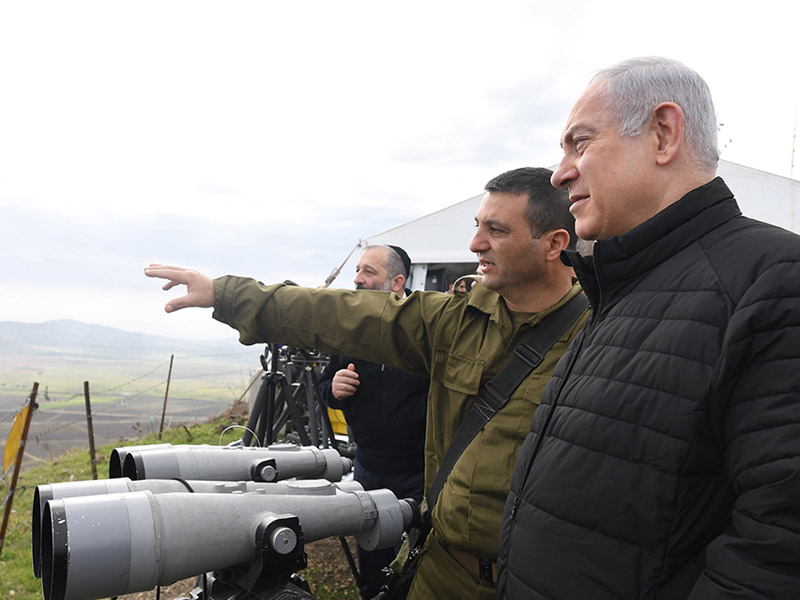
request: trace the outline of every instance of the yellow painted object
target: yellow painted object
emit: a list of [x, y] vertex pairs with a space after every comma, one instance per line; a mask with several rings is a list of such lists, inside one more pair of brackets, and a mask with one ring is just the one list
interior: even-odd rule
[[343, 412], [339, 410], [328, 408], [328, 415], [335, 435], [347, 435], [347, 423]]
[[[3, 459], [3, 469], [2, 473], [5, 473], [16, 460], [18, 455], [23, 431], [30, 406], [25, 406], [19, 413], [15, 415], [7, 440], [4, 450]], [[342, 414], [342, 420], [344, 423], [344, 417]]]

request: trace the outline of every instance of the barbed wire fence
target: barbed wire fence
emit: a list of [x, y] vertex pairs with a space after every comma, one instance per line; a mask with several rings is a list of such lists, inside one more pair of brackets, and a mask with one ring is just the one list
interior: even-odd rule
[[[144, 367], [142, 371], [92, 392], [92, 396], [100, 401], [90, 405], [89, 380], [76, 377], [76, 391], [65, 389], [51, 389], [46, 384], [40, 388], [38, 380], [31, 388], [2, 385], [6, 401], [18, 393], [19, 402], [0, 414], [0, 440], [4, 449], [3, 469], [0, 473], [0, 513], [2, 520], [0, 539], [0, 554], [6, 537], [26, 524], [22, 523], [8, 529], [14, 494], [26, 492], [26, 487], [17, 485], [17, 476], [24, 463], [52, 459], [53, 453], [46, 457], [38, 457], [34, 454], [52, 443], [57, 454], [74, 447], [90, 448], [94, 478], [97, 479], [93, 419], [123, 407], [128, 409], [121, 422], [116, 414], [108, 419], [115, 422], [113, 429], [122, 443], [132, 432], [139, 435], [137, 418], [149, 417], [155, 412], [160, 413], [162, 425], [168, 405], [169, 383], [213, 381], [212, 391], [204, 391], [197, 385], [189, 385], [184, 389], [173, 387], [172, 392], [181, 397], [184, 405], [199, 401], [208, 405], [192, 414], [191, 409], [181, 413], [182, 420], [196, 422], [210, 417], [209, 406], [217, 408], [215, 414], [231, 415], [231, 408], [242, 400], [261, 374], [259, 356], [252, 349], [235, 353], [172, 355], [169, 360]], [[15, 418], [29, 412], [22, 437], [11, 434], [17, 427]], [[180, 364], [195, 361], [193, 368], [181, 374]], [[219, 368], [199, 368], [198, 360], [212, 363]], [[230, 357], [242, 358], [245, 354], [253, 358], [244, 363], [238, 359], [234, 365]], [[109, 379], [108, 373], [94, 373], [102, 382]], [[171, 367], [177, 355], [179, 368], [174, 371]], [[58, 386], [63, 386], [64, 377], [60, 374]], [[65, 437], [62, 432], [69, 429], [74, 431]], [[222, 384], [228, 393], [219, 391]], [[111, 441], [108, 432], [104, 441]], [[163, 412], [161, 402], [154, 402], [163, 398]]]
[[[251, 378], [260, 368], [258, 352], [252, 348], [235, 353], [203, 354], [192, 355], [175, 354], [169, 398], [165, 397], [170, 359], [151, 364], [143, 365], [141, 371], [118, 382], [96, 385], [92, 383], [91, 410], [94, 433], [102, 443], [140, 436], [162, 415], [162, 402], [171, 422], [175, 419], [187, 422], [197, 422], [226, 411], [252, 383]], [[39, 391], [35, 413], [31, 422], [25, 459], [29, 463], [50, 459], [72, 447], [89, 447], [89, 434], [84, 384], [93, 380], [105, 382], [110, 378], [108, 373], [76, 372], [74, 389], [64, 387], [64, 376], [59, 376], [56, 388], [49, 387], [45, 377]], [[14, 417], [26, 407], [29, 388], [4, 386], [3, 393], [7, 398], [19, 393], [20, 402], [0, 414], [0, 438], [4, 445]], [[0, 485], [7, 484], [6, 477], [10, 469], [0, 475]], [[182, 367], [191, 362], [189, 369]]]

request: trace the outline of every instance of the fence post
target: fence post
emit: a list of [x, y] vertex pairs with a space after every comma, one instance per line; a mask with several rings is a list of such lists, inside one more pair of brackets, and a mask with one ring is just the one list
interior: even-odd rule
[[84, 385], [85, 404], [86, 408], [87, 426], [89, 439], [91, 464], [93, 479], [97, 481], [97, 467], [95, 445], [94, 440], [92, 416], [91, 410], [89, 388], [89, 382], [85, 380]]
[[164, 423], [169, 389], [171, 377], [172, 370], [173, 366], [174, 354], [172, 354], [170, 359], [170, 363], [168, 377], [167, 381], [163, 406], [160, 426], [159, 431], [159, 440], [163, 432]]
[[3, 544], [12, 507], [13, 499], [26, 444], [30, 423], [32, 416], [38, 391], [38, 382], [34, 382], [32, 391], [30, 396], [27, 415], [21, 437], [15, 465], [3, 519], [2, 526], [0, 529], [0, 555], [2, 554]]

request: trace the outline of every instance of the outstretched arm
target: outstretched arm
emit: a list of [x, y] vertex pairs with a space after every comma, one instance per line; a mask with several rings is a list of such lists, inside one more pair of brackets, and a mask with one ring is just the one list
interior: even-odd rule
[[187, 295], [169, 301], [164, 308], [169, 313], [186, 307], [214, 307], [215, 295], [213, 280], [205, 275], [196, 271], [182, 267], [152, 264], [144, 269], [145, 276], [169, 280], [161, 289], [168, 290], [177, 285], [187, 285]]

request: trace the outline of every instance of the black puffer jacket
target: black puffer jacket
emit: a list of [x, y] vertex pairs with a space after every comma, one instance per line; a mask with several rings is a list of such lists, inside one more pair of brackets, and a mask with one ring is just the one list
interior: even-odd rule
[[742, 217], [729, 188], [717, 177], [625, 235], [595, 243], [594, 257], [569, 256], [593, 307], [591, 319], [556, 368], [516, 464], [501, 531], [499, 597], [511, 600], [536, 599], [569, 600], [800, 598], [800, 236]]

